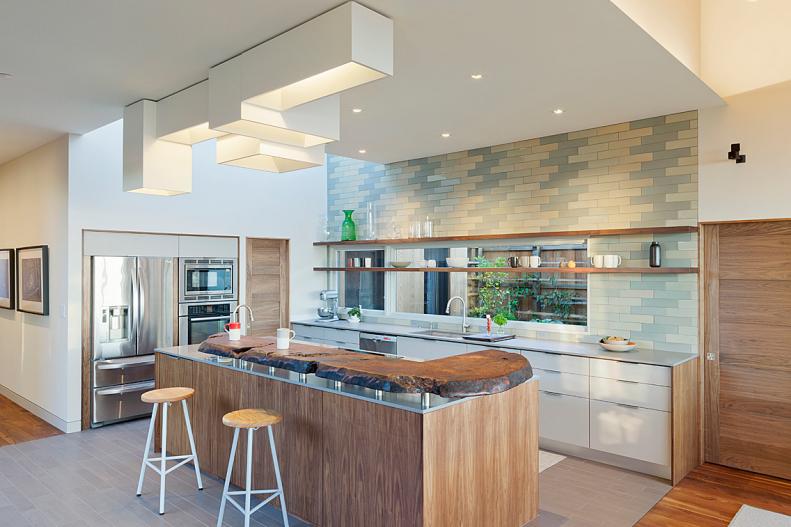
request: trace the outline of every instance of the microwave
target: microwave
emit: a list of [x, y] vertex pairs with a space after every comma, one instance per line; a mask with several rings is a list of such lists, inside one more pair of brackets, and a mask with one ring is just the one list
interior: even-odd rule
[[238, 300], [238, 272], [236, 259], [184, 258], [179, 261], [179, 303], [201, 302], [219, 300]]

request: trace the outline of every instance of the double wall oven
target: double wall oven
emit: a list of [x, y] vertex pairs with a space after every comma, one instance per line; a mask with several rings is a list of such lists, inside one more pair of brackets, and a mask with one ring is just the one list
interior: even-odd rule
[[225, 325], [231, 321], [232, 315], [238, 304], [238, 272], [236, 259], [185, 258], [180, 260], [179, 269], [178, 345], [199, 344], [211, 335], [224, 331]]

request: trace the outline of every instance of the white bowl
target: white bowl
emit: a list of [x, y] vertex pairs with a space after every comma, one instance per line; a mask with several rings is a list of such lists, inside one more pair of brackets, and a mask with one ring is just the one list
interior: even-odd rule
[[390, 263], [393, 268], [407, 268], [413, 262], [405, 261], [391, 261]]
[[601, 347], [608, 351], [613, 352], [628, 352], [634, 350], [637, 344], [631, 341], [623, 344], [616, 344], [601, 342], [599, 343]]
[[469, 263], [469, 258], [461, 257], [455, 257], [451, 258], [446, 258], [446, 263], [448, 267], [455, 268], [464, 268], [468, 267]]

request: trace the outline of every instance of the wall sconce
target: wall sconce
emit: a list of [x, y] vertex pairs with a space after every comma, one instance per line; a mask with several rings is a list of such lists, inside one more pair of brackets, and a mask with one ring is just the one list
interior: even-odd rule
[[742, 163], [746, 163], [746, 154], [740, 154], [740, 143], [731, 144], [731, 148], [728, 154], [728, 160], [734, 160], [738, 164]]

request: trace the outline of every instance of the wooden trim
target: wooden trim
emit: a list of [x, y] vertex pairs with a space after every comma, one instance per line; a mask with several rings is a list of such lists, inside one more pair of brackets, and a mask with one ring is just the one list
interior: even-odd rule
[[127, 234], [155, 235], [168, 236], [181, 236], [204, 237], [231, 238], [237, 239], [237, 248], [238, 250], [240, 235], [210, 234], [175, 232], [142, 231], [126, 230], [98, 229], [83, 229], [83, 241], [85, 233], [89, 233], [93, 232], [98, 233]]
[[[719, 225], [706, 225], [704, 229], [704, 277], [703, 281], [704, 293], [703, 297], [704, 307], [704, 345], [702, 351], [704, 363], [704, 398], [705, 418], [704, 422], [705, 452], [705, 461], [716, 463], [720, 462], [719, 449], [719, 229]], [[713, 354], [713, 360], [707, 360], [707, 354]]]
[[324, 241], [314, 242], [315, 246], [378, 245], [417, 244], [421, 244], [448, 241], [475, 241], [532, 238], [589, 236], [620, 236], [654, 234], [689, 233], [698, 232], [698, 226], [672, 226], [670, 227], [636, 228], [567, 231], [545, 232], [534, 232], [456, 236], [448, 236], [425, 238], [387, 239], [344, 241]]
[[91, 256], [83, 256], [82, 269], [82, 282], [81, 345], [81, 430], [89, 429], [91, 424], [91, 377], [92, 355], [91, 306], [92, 302], [91, 287]]
[[699, 430], [700, 430], [698, 376], [699, 360], [690, 360], [672, 368], [672, 473], [671, 477], [673, 485], [677, 484], [691, 471], [701, 463], [699, 443], [700, 439]]
[[703, 221], [699, 222], [699, 226], [727, 225], [733, 224], [754, 223], [761, 223], [782, 222], [786, 222], [791, 221], [791, 218], [768, 218], [766, 219], [753, 219], [731, 220], [721, 220]]
[[629, 268], [625, 267], [613, 268], [594, 268], [590, 267], [560, 268], [543, 267], [539, 268], [527, 268], [497, 267], [481, 268], [477, 267], [461, 268], [438, 267], [428, 268], [403, 268], [381, 267], [314, 267], [313, 271], [326, 272], [410, 272], [414, 273], [439, 272], [448, 273], [452, 272], [471, 273], [489, 272], [523, 274], [544, 273], [569, 273], [588, 274], [609, 273], [654, 274], [697, 274], [699, 269], [695, 267], [683, 268], [668, 267], [650, 268]]

